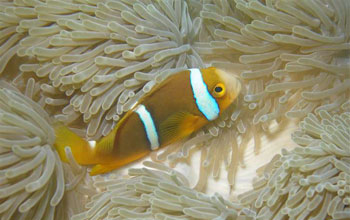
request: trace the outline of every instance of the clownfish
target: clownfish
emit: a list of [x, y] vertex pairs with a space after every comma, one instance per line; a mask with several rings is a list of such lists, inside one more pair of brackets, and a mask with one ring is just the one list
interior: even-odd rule
[[95, 165], [91, 170], [90, 175], [102, 174], [139, 159], [147, 155], [153, 151], [180, 140], [188, 136], [210, 122], [218, 118], [221, 113], [235, 100], [239, 93], [241, 88], [240, 81], [233, 75], [214, 67], [208, 67], [210, 68], [200, 69], [195, 68], [183, 71], [170, 76], [165, 80], [140, 99], [134, 107], [126, 113], [108, 135], [97, 141], [95, 146], [91, 146], [87, 141], [80, 137], [63, 125], [59, 125], [55, 127], [56, 140], [54, 144], [62, 160], [67, 161], [64, 148], [70, 146], [73, 155], [78, 164], [85, 165]]

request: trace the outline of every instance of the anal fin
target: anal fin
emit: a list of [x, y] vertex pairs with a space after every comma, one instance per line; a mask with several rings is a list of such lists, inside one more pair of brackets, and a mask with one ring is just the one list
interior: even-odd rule
[[106, 160], [102, 161], [105, 163], [100, 163], [95, 165], [92, 169], [90, 173], [91, 176], [105, 173], [116, 169], [130, 163], [138, 160], [142, 158], [148, 154], [149, 152], [150, 151], [145, 151], [145, 152], [134, 154], [131, 156], [125, 157], [122, 155], [114, 155]]
[[96, 147], [96, 153], [101, 157], [108, 157], [112, 153], [114, 146], [114, 144], [116, 136], [117, 129], [116, 128], [112, 130], [107, 136], [103, 137], [97, 142]]
[[117, 166], [113, 166], [110, 164], [96, 164], [92, 169], [90, 172], [91, 177], [92, 176], [101, 174], [106, 173], [115, 169], [119, 167]]

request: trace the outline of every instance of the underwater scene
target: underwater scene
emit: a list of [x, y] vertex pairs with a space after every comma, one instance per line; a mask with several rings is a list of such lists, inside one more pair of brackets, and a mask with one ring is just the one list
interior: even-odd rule
[[332, 220], [350, 220], [350, 0], [0, 0], [0, 220], [120, 220], [125, 219], [190, 220], [195, 219], [236, 220]]

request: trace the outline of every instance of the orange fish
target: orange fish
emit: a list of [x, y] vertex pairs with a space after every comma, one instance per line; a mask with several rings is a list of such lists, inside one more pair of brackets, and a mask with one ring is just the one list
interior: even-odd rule
[[130, 110], [125, 115], [108, 135], [100, 139], [95, 146], [91, 146], [87, 141], [81, 138], [63, 125], [59, 125], [55, 127], [56, 138], [55, 145], [62, 160], [67, 161], [64, 149], [67, 146], [71, 146], [72, 153], [76, 161], [82, 165], [95, 165], [92, 169], [90, 175], [101, 174], [112, 170], [148, 155], [152, 151], [180, 140], [188, 136], [210, 122], [214, 120], [235, 100], [239, 93], [241, 88], [240, 81], [233, 75], [214, 67], [203, 69], [191, 69], [177, 73], [169, 77], [163, 82], [156, 86], [147, 94]]

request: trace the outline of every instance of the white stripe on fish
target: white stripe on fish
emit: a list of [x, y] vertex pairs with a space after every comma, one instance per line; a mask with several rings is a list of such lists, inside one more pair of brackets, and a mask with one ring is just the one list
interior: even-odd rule
[[149, 141], [151, 146], [151, 150], [155, 150], [159, 148], [159, 144], [158, 135], [153, 119], [151, 115], [144, 105], [139, 105], [134, 111], [138, 114], [141, 121], [142, 121], [148, 140]]
[[202, 74], [199, 69], [195, 68], [191, 69], [190, 70], [190, 81], [193, 93], [196, 103], [197, 106], [200, 111], [209, 121], [216, 119], [218, 117], [220, 110], [218, 105], [216, 101], [209, 92], [205, 83], [203, 79]]

